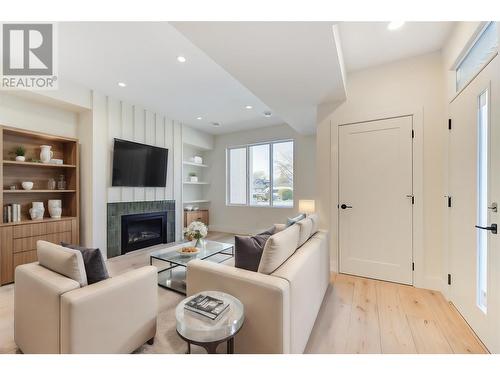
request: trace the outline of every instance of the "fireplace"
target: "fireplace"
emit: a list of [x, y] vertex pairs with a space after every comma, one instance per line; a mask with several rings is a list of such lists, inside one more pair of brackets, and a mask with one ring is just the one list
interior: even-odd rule
[[121, 255], [131, 251], [159, 244], [174, 241], [168, 238], [167, 224], [168, 212], [161, 212], [134, 214], [125, 215], [121, 216]]

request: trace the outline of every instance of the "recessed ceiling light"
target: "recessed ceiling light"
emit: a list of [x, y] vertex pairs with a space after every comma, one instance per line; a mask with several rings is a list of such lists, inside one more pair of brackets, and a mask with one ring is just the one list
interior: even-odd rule
[[267, 111], [263, 113], [265, 115], [263, 116], [268, 118], [272, 116], [272, 113], [269, 111]]
[[390, 23], [389, 21], [388, 27], [387, 25], [388, 30], [395, 30], [400, 28], [406, 23], [403, 21], [391, 21]]
[[211, 124], [213, 125], [211, 126], [218, 127], [221, 125], [219, 122], [212, 122]]
[[118, 86], [123, 87], [123, 88], [127, 86], [127, 84], [123, 82], [118, 82]]
[[200, 120], [204, 119], [200, 116], [199, 116], [195, 119]]
[[186, 58], [185, 57], [180, 55], [180, 56], [177, 57], [177, 61], [182, 63], [186, 62]]
[[254, 108], [252, 107], [254, 106], [249, 105], [246, 105], [245, 108], [249, 110]]

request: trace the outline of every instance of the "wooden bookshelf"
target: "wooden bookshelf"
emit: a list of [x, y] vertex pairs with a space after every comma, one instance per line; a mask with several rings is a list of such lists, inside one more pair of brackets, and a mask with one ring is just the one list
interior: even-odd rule
[[[73, 243], [79, 243], [79, 194], [80, 190], [79, 175], [79, 152], [77, 139], [58, 136], [3, 126], [0, 126], [0, 178], [2, 182], [0, 198], [2, 210], [2, 220], [0, 220], [0, 285], [13, 282], [14, 268], [20, 264], [36, 261], [36, 251], [32, 245], [38, 240], [44, 240], [57, 243], [63, 240], [68, 240]], [[11, 204], [21, 204], [21, 220], [17, 222], [5, 222], [3, 215], [3, 208]], [[40, 163], [40, 145], [52, 145], [53, 158], [62, 159], [64, 164]], [[43, 220], [31, 220], [29, 210], [35, 200], [44, 202], [45, 213]], [[51, 218], [48, 209], [48, 201], [52, 199], [60, 199], [62, 203], [62, 216], [59, 220]], [[57, 181], [62, 174], [66, 182], [66, 190], [48, 190], [48, 180], [52, 178]], [[14, 151], [18, 146], [23, 146], [26, 150], [26, 162], [16, 161]], [[33, 190], [24, 190], [20, 184], [25, 181], [33, 182]], [[10, 185], [16, 185], [16, 190], [10, 190]]]

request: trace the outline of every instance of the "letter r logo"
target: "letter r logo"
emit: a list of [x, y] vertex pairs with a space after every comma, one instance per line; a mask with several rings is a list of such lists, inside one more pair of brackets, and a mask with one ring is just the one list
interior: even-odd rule
[[23, 75], [39, 75], [41, 76], [53, 74], [53, 24], [3, 24], [3, 74], [20, 76]]

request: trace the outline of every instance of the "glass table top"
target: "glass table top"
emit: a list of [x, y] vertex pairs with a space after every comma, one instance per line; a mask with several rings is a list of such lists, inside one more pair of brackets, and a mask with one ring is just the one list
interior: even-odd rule
[[150, 257], [156, 259], [165, 261], [182, 266], [187, 266], [188, 262], [194, 259], [205, 259], [219, 253], [225, 252], [233, 248], [234, 245], [227, 243], [205, 240], [203, 246], [197, 254], [191, 255], [181, 254], [177, 252], [184, 247], [190, 247], [195, 245], [195, 241], [188, 242], [156, 251], [150, 254]]
[[206, 318], [201, 317], [196, 313], [191, 312], [184, 309], [184, 304], [195, 296], [194, 295], [186, 298], [177, 305], [176, 312], [177, 331], [185, 338], [193, 341], [202, 342], [213, 342], [226, 339], [237, 333], [243, 324], [244, 320], [244, 306], [237, 298], [223, 292], [211, 291], [204, 291], [196, 294], [205, 294], [222, 300], [229, 303], [228, 311], [218, 320], [214, 322]]

